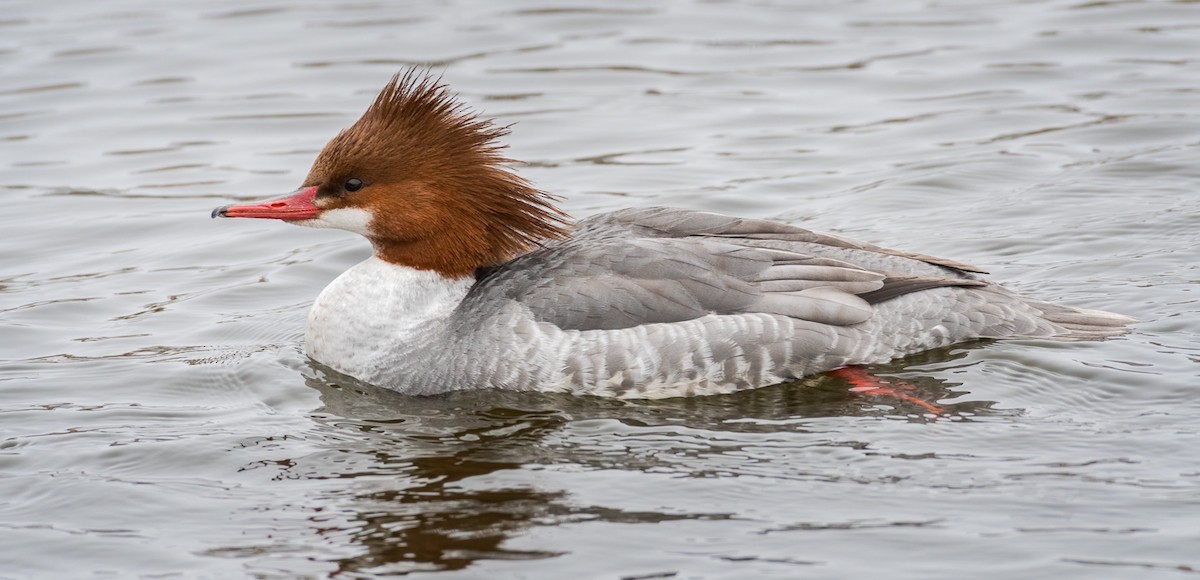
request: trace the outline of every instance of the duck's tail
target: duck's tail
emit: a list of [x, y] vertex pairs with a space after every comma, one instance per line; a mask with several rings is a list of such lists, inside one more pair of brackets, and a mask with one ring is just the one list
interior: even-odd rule
[[1130, 332], [1128, 325], [1137, 320], [1131, 317], [1105, 311], [1068, 306], [1025, 298], [1026, 303], [1040, 310], [1045, 320], [1063, 329], [1064, 331], [1048, 338], [1067, 341], [1082, 340], [1097, 340], [1122, 335]]

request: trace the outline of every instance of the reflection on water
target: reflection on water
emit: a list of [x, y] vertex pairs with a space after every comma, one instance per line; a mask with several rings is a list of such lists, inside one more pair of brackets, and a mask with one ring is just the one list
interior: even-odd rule
[[[344, 537], [363, 548], [357, 555], [337, 561], [339, 572], [371, 571], [392, 573], [413, 570], [452, 570], [464, 568], [477, 559], [528, 559], [555, 556], [552, 552], [507, 549], [501, 545], [512, 531], [538, 523], [542, 525], [570, 517], [572, 510], [560, 503], [564, 492], [548, 493], [528, 488], [496, 486], [483, 489], [462, 488], [462, 482], [509, 469], [520, 469], [526, 462], [510, 452], [538, 444], [542, 434], [561, 425], [564, 419], [547, 413], [524, 413], [506, 409], [449, 415], [444, 418], [476, 419], [478, 424], [447, 433], [444, 428], [422, 429], [421, 414], [384, 420], [331, 421], [327, 418], [316, 419], [340, 453], [363, 454], [361, 459], [339, 459], [345, 469], [319, 476], [350, 478], [383, 474], [391, 475], [387, 490], [350, 491], [334, 500], [342, 509], [352, 511], [347, 528], [320, 530], [321, 534]], [[329, 387], [325, 398], [341, 389]], [[345, 445], [352, 436], [356, 444]]]
[[[509, 548], [504, 544], [521, 530], [580, 522], [651, 524], [682, 520], [721, 521], [739, 516], [727, 511], [680, 513], [615, 509], [604, 505], [581, 505], [565, 490], [506, 484], [500, 472], [557, 464], [579, 469], [678, 472], [690, 477], [712, 477], [719, 466], [672, 459], [740, 453], [745, 446], [732, 444], [699, 451], [693, 442], [662, 438], [653, 454], [638, 456], [620, 434], [671, 433], [670, 427], [706, 432], [718, 439], [737, 433], [812, 433], [808, 423], [822, 417], [871, 417], [912, 422], [963, 421], [995, 413], [992, 401], [954, 401], [965, 393], [938, 377], [907, 374], [904, 380], [909, 395], [938, 404], [945, 412], [934, 417], [922, 407], [902, 400], [868, 396], [848, 390], [845, 381], [825, 376], [726, 396], [646, 402], [536, 393], [464, 392], [432, 397], [409, 397], [368, 385], [315, 364], [306, 384], [320, 393], [322, 406], [311, 415], [317, 427], [311, 434], [327, 450], [307, 457], [272, 462], [279, 478], [366, 479], [371, 484], [360, 487], [349, 481], [328, 499], [343, 513], [341, 525], [316, 527], [314, 533], [361, 547], [353, 557], [337, 559], [337, 573], [400, 573], [425, 570], [458, 570], [476, 561], [552, 558], [563, 552]], [[928, 362], [947, 366], [967, 355], [962, 346], [872, 368], [881, 376]], [[583, 424], [597, 431], [591, 438], [564, 432]], [[866, 449], [867, 442], [826, 441], [816, 443]], [[832, 524], [854, 528], [878, 524]]]

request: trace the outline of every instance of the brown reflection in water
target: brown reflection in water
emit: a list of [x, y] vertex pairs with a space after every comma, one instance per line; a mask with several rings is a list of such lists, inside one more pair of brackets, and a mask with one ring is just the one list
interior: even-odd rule
[[473, 460], [455, 454], [447, 457], [420, 458], [412, 460], [415, 475], [429, 479], [426, 483], [407, 488], [357, 495], [353, 501], [371, 508], [358, 511], [355, 520], [360, 526], [352, 535], [352, 541], [364, 549], [359, 555], [337, 560], [339, 573], [373, 570], [396, 572], [407, 570], [456, 570], [465, 568], [478, 559], [536, 559], [557, 556], [554, 552], [512, 550], [501, 546], [514, 530], [531, 526], [535, 520], [547, 518], [564, 493], [546, 493], [531, 489], [509, 488], [473, 491], [454, 488], [454, 483], [466, 478], [488, 475], [497, 471], [517, 467], [516, 464]]
[[404, 397], [339, 377], [331, 380], [310, 378], [308, 384], [321, 392], [324, 405], [313, 415], [337, 452], [357, 454], [355, 459], [334, 464], [309, 466], [307, 476], [351, 479], [364, 476], [395, 475], [381, 490], [376, 477], [369, 491], [360, 491], [347, 481], [346, 495], [334, 499], [348, 515], [349, 529], [321, 530], [322, 535], [336, 536], [339, 543], [348, 540], [361, 549], [358, 554], [336, 560], [337, 574], [378, 573], [402, 574], [407, 572], [462, 569], [481, 559], [536, 559], [554, 557], [556, 552], [509, 549], [502, 545], [515, 531], [563, 513], [564, 492], [486, 483], [487, 478], [502, 471], [520, 468], [534, 459], [520, 450], [534, 446], [546, 433], [560, 427], [566, 420], [555, 413], [457, 405], [444, 399]]
[[[316, 531], [339, 544], [347, 540], [361, 550], [355, 555], [335, 560], [338, 574], [389, 573], [463, 569], [482, 559], [538, 559], [557, 557], [561, 552], [514, 549], [504, 544], [524, 529], [589, 521], [654, 524], [662, 521], [731, 519], [733, 514], [630, 512], [603, 506], [577, 505], [566, 490], [550, 490], [506, 482], [502, 472], [563, 463], [588, 469], [676, 469], [689, 474], [696, 467], [646, 463], [671, 462], [673, 452], [612, 454], [584, 448], [569, 441], [547, 444], [546, 439], [583, 420], [613, 419], [630, 428], [676, 426], [722, 433], [753, 432], [805, 432], [805, 418], [874, 416], [909, 421], [969, 420], [971, 416], [991, 413], [989, 401], [953, 402], [961, 393], [937, 377], [915, 376], [904, 367], [928, 362], [943, 364], [966, 355], [960, 346], [957, 351], [932, 353], [871, 370], [885, 376], [902, 371], [914, 397], [939, 404], [946, 412], [935, 416], [916, 404], [865, 397], [850, 391], [843, 380], [822, 376], [732, 395], [658, 401], [622, 401], [541, 393], [467, 392], [434, 397], [408, 397], [366, 385], [319, 368], [307, 384], [320, 392], [324, 406], [313, 413], [319, 432], [340, 458], [335, 462], [304, 459], [290, 470], [304, 477], [321, 479], [371, 477], [367, 492], [349, 482], [329, 506], [346, 514], [348, 524]], [[512, 479], [527, 483], [527, 475]]]

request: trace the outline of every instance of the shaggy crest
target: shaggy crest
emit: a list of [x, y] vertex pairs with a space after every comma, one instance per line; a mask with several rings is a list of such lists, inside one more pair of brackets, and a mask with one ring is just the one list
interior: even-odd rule
[[378, 183], [390, 191], [386, 210], [374, 216], [378, 231], [414, 236], [430, 228], [436, 243], [417, 244], [417, 239], [371, 239], [380, 255], [389, 261], [461, 275], [477, 267], [501, 263], [548, 240], [566, 238], [569, 218], [554, 206], [555, 197], [541, 191], [506, 167], [512, 160], [504, 156], [499, 139], [509, 133], [508, 128], [480, 118], [426, 70], [413, 68], [393, 76], [359, 120], [331, 140], [315, 161], [306, 183], [322, 186], [321, 196], [353, 176], [370, 186]]

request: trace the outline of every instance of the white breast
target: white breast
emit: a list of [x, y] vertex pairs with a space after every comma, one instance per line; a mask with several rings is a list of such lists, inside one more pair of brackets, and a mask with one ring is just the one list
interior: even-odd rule
[[437, 273], [394, 265], [373, 256], [343, 273], [326, 287], [317, 298], [309, 313], [306, 334], [306, 353], [312, 358], [337, 370], [371, 383], [386, 369], [381, 369], [382, 359], [399, 349], [420, 332], [423, 326], [448, 315], [461, 301], [474, 282], [473, 278], [448, 279]]

